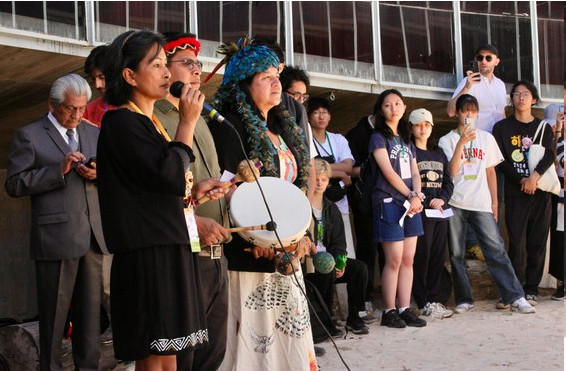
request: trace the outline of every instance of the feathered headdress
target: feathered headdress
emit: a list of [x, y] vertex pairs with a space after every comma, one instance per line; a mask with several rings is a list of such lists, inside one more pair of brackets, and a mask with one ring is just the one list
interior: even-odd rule
[[[229, 110], [236, 111], [239, 115], [246, 133], [246, 139], [250, 149], [248, 154], [250, 158], [258, 157], [264, 165], [260, 171], [262, 175], [278, 177], [277, 167], [274, 161], [274, 157], [277, 152], [267, 134], [268, 128], [264, 119], [258, 115], [248, 102], [246, 94], [240, 87], [240, 82], [260, 72], [266, 71], [271, 67], [279, 68], [279, 60], [275, 52], [267, 46], [255, 45], [252, 39], [246, 34], [236, 43], [232, 42], [223, 44], [218, 47], [217, 52], [225, 56], [209, 76], [209, 79], [222, 65], [226, 65], [222, 83], [219, 87], [214, 97], [215, 106], [220, 111]], [[306, 188], [308, 181], [308, 175], [309, 157], [303, 133], [285, 108], [281, 106], [274, 109], [282, 120], [287, 122], [281, 134], [285, 139], [289, 147], [293, 149], [298, 167], [297, 185], [302, 188]]]
[[266, 46], [254, 45], [253, 40], [248, 34], [239, 39], [237, 43], [231, 42], [221, 44], [217, 49], [218, 54], [224, 55], [224, 57], [207, 77], [204, 81], [205, 84], [223, 65], [226, 65], [225, 72], [223, 78], [223, 84], [233, 82], [239, 82], [250, 76], [266, 70], [271, 66], [278, 68], [279, 60], [275, 52]]

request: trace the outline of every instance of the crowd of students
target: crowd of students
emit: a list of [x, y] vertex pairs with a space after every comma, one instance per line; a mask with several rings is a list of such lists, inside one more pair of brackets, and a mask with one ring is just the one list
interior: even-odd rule
[[[330, 101], [323, 98], [308, 98], [309, 79], [303, 70], [284, 66], [284, 54], [277, 43], [246, 38], [219, 46], [225, 71], [213, 105], [235, 126], [202, 119], [204, 96], [199, 90], [202, 64], [198, 59], [200, 44], [192, 34], [159, 34], [147, 31], [127, 31], [107, 46], [94, 49], [84, 68], [104, 96], [86, 105], [90, 91], [75, 93], [85, 105], [73, 109], [101, 130], [88, 172], [73, 133], [61, 136], [71, 151], [60, 159], [63, 180], [78, 174], [77, 182], [96, 182], [100, 201], [100, 221], [111, 258], [100, 259], [94, 277], [101, 285], [111, 315], [116, 357], [136, 361], [136, 370], [237, 370], [241, 369], [314, 370], [321, 351], [314, 344], [304, 287], [306, 279], [320, 292], [324, 307], [334, 308], [334, 283], [347, 283], [348, 311], [345, 329], [361, 335], [369, 332], [368, 324], [375, 321], [372, 296], [377, 254], [384, 302], [380, 325], [395, 328], [427, 326], [426, 317], [446, 318], [472, 310], [474, 306], [465, 260], [467, 228], [473, 230], [501, 296], [498, 308], [509, 308], [520, 313], [534, 313], [544, 266], [547, 237], [551, 231], [551, 273], [560, 281], [554, 299], [564, 298], [563, 197], [563, 108], [549, 107], [545, 122], [533, 116], [532, 106], [540, 102], [536, 86], [525, 80], [514, 84], [509, 97], [514, 113], [506, 119], [498, 113], [504, 108], [499, 99], [476, 98], [474, 88], [490, 92], [501, 85], [492, 73], [499, 60], [498, 50], [489, 44], [476, 50], [479, 73], [469, 72], [449, 103], [448, 114], [458, 117], [455, 127], [436, 144], [432, 138], [435, 120], [425, 107], [409, 112], [403, 94], [392, 88], [378, 95], [372, 114], [364, 117], [346, 136], [326, 131], [332, 116]], [[260, 175], [276, 177], [304, 191], [312, 206], [313, 224], [293, 255], [297, 260], [308, 254], [329, 253], [337, 264], [328, 272], [304, 272], [298, 265], [294, 274], [286, 276], [275, 270], [275, 249], [255, 244], [229, 232], [227, 205], [234, 185], [219, 182], [220, 171], [237, 172], [238, 165], [247, 156], [261, 161]], [[557, 196], [536, 188], [539, 178], [553, 165], [558, 169], [562, 191]], [[455, 299], [454, 311], [447, 308], [440, 284], [449, 251]], [[15, 168], [18, 151], [12, 150], [7, 185], [25, 176], [28, 169], [42, 169], [53, 164], [32, 164], [23, 171]], [[369, 207], [354, 196], [366, 166], [373, 170], [369, 186]], [[501, 201], [505, 201], [505, 217], [510, 243], [506, 250], [498, 225]], [[545, 153], [536, 166], [528, 167], [529, 150], [540, 143]], [[174, 80], [185, 83], [174, 96], [168, 91]], [[54, 105], [54, 126], [66, 107]], [[40, 367], [47, 369], [61, 362], [48, 358]], [[328, 329], [334, 337], [343, 333], [331, 322]], [[75, 349], [75, 362], [78, 368], [82, 349]], [[57, 316], [67, 314], [67, 303]], [[99, 315], [90, 310], [89, 321]], [[46, 329], [46, 316], [39, 316]], [[78, 132], [80, 144], [86, 139]]]

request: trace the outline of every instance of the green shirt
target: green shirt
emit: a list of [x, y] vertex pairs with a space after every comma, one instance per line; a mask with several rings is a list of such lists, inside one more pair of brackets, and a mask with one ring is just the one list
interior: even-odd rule
[[[195, 183], [213, 177], [220, 177], [221, 174], [214, 142], [212, 135], [204, 119], [200, 117], [197, 122], [195, 128], [192, 149], [195, 156], [195, 161], [191, 165], [191, 169]], [[176, 132], [179, 120], [179, 113], [177, 109], [173, 104], [166, 100], [160, 100], [155, 103], [154, 109], [154, 113], [162, 124], [171, 138], [175, 137]], [[210, 218], [214, 220], [221, 225], [228, 228], [229, 224], [225, 198], [214, 201], [209, 201], [197, 207], [195, 213], [200, 216]]]

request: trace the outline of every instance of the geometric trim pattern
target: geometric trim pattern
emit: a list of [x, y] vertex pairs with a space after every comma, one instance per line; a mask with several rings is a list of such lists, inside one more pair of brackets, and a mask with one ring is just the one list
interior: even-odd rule
[[150, 349], [159, 352], [179, 351], [188, 348], [193, 347], [198, 344], [203, 343], [207, 343], [209, 340], [208, 334], [208, 330], [204, 329], [196, 332], [187, 336], [173, 339], [156, 339], [150, 343]]

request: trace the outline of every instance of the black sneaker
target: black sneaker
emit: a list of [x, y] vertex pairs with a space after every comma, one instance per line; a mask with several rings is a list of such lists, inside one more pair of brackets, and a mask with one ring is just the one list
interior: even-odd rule
[[360, 317], [355, 317], [347, 320], [346, 329], [347, 331], [351, 331], [355, 334], [367, 334], [369, 333], [369, 329], [364, 323]]
[[409, 308], [405, 310], [399, 315], [401, 319], [405, 322], [407, 326], [416, 327], [422, 327], [426, 326], [427, 322], [424, 320], [419, 318], [412, 312], [410, 308]]
[[406, 327], [406, 323], [405, 322], [399, 315], [397, 310], [395, 309], [382, 313], [381, 326], [386, 326], [392, 328], [402, 328]]
[[563, 285], [559, 285], [556, 291], [551, 297], [552, 300], [559, 301], [564, 300], [564, 296], [565, 292], [564, 287]]
[[343, 336], [344, 335], [344, 331], [340, 329], [335, 326], [333, 328], [329, 329], [329, 331], [330, 335], [334, 338], [338, 338]]

